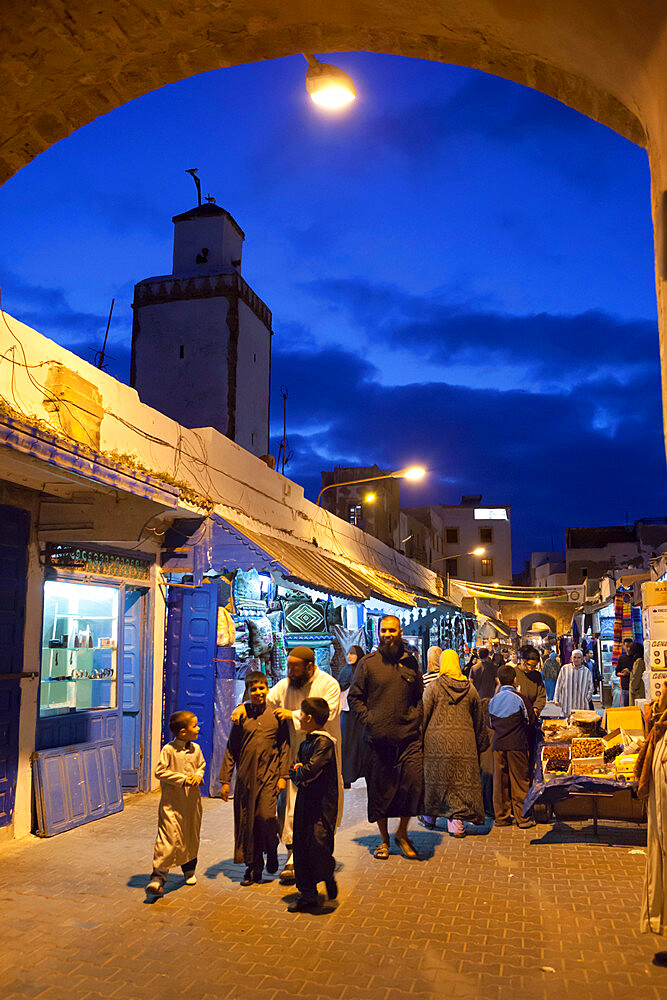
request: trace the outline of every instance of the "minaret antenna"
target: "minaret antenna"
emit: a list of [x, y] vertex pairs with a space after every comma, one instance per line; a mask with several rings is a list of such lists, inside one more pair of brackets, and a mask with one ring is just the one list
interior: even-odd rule
[[202, 203], [201, 196], [201, 181], [197, 176], [198, 168], [192, 168], [185, 171], [191, 175], [197, 189], [198, 203], [198, 207], [201, 207]]

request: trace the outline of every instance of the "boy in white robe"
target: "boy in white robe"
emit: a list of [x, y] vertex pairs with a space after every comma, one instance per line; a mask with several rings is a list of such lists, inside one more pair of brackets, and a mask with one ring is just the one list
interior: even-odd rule
[[200, 729], [196, 715], [188, 711], [180, 711], [171, 715], [168, 726], [175, 738], [163, 748], [154, 773], [161, 783], [161, 797], [158, 815], [158, 831], [154, 851], [152, 876], [146, 888], [147, 895], [156, 898], [161, 896], [170, 868], [181, 865], [187, 886], [196, 884], [195, 872], [199, 847], [202, 810], [200, 786], [203, 782], [206, 762], [197, 741]]

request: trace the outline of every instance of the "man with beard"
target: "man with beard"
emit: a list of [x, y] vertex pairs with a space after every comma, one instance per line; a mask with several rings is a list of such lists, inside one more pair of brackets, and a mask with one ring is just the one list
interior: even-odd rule
[[368, 800], [368, 820], [378, 824], [381, 840], [373, 855], [382, 861], [389, 857], [388, 817], [399, 817], [399, 823], [395, 836], [395, 842], [405, 857], [418, 861], [417, 852], [408, 837], [409, 818], [423, 812], [422, 677], [417, 660], [404, 646], [400, 620], [392, 615], [383, 617], [380, 626], [380, 642], [377, 650], [361, 659], [348, 694], [348, 704], [364, 727], [368, 750], [366, 761], [366, 776]]
[[[343, 805], [343, 791], [341, 771], [340, 687], [335, 678], [316, 667], [314, 650], [305, 646], [299, 646], [290, 651], [287, 662], [288, 677], [281, 680], [270, 689], [266, 699], [267, 709], [272, 709], [278, 721], [287, 722], [290, 736], [290, 765], [294, 765], [300, 745], [306, 735], [301, 728], [300, 715], [302, 701], [307, 698], [323, 698], [329, 706], [329, 717], [323, 728], [334, 740], [339, 785], [337, 826], [340, 825]], [[292, 842], [293, 820], [297, 789], [291, 780], [285, 789], [285, 806], [281, 832], [281, 840], [288, 850], [288, 857], [279, 880], [284, 884], [291, 884], [295, 881], [292, 857]], [[234, 710], [231, 717], [233, 724], [245, 717], [245, 708], [241, 705]]]

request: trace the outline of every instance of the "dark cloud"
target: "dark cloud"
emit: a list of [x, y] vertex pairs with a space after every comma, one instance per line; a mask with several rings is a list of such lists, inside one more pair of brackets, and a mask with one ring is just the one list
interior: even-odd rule
[[544, 313], [524, 316], [509, 315], [489, 310], [483, 311], [446, 301], [439, 295], [417, 296], [390, 285], [371, 283], [360, 279], [313, 281], [306, 287], [330, 309], [343, 312], [351, 323], [361, 328], [375, 343], [379, 339], [388, 346], [412, 350], [422, 358], [438, 364], [518, 366], [527, 370], [533, 379], [551, 384], [565, 384], [591, 378], [600, 369], [624, 381], [654, 367], [658, 358], [657, 322], [646, 320], [622, 320], [601, 311], [590, 311], [570, 316]]
[[[535, 393], [467, 388], [440, 383], [389, 387], [378, 384], [372, 367], [351, 352], [341, 350], [276, 357], [290, 391], [288, 414], [288, 432], [293, 454], [287, 470], [314, 499], [321, 469], [348, 464], [352, 455], [359, 464], [396, 468], [419, 460], [430, 468], [429, 479], [405, 495], [405, 504], [458, 502], [461, 494], [481, 492], [491, 503], [513, 503], [513, 539], [518, 562], [533, 549], [549, 548], [563, 544], [563, 530], [567, 525], [617, 522], [665, 514], [665, 465], [661, 429], [658, 365], [624, 385], [602, 377], [585, 385], [573, 382], [566, 391]], [[628, 470], [641, 469], [642, 491], [637, 490], [638, 476]]]
[[[6, 272], [2, 282], [2, 308], [21, 322], [72, 351], [88, 362], [93, 364], [96, 354], [102, 347], [108, 316], [76, 310], [70, 305], [65, 291], [61, 288], [30, 284]], [[112, 318], [106, 354], [105, 371], [124, 382], [129, 381], [129, 324], [126, 317], [121, 319], [116, 313]]]
[[621, 148], [625, 140], [562, 103], [530, 88], [477, 71], [469, 71], [464, 85], [445, 98], [419, 101], [370, 122], [367, 129], [368, 137], [398, 150], [411, 160], [421, 163], [435, 161], [446, 144], [450, 154], [471, 139], [481, 139], [496, 144], [521, 148], [544, 166], [555, 168], [584, 187], [595, 187], [603, 176], [612, 176], [613, 168], [601, 151]]

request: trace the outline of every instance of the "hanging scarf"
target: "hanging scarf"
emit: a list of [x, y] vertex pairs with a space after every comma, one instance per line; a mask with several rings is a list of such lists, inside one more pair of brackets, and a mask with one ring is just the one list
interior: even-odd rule
[[667, 730], [667, 687], [663, 687], [662, 696], [645, 709], [645, 721], [649, 731], [647, 739], [638, 756], [633, 777], [639, 783], [637, 792], [638, 798], [647, 798], [649, 794], [652, 780], [652, 772], [655, 747]]

